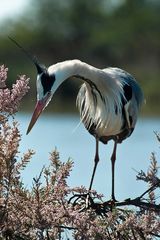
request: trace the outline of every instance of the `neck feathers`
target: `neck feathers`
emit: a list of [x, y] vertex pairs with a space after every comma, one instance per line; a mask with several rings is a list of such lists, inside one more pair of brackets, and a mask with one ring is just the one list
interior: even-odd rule
[[66, 60], [68, 61], [61, 62], [51, 66], [48, 69], [48, 71], [50, 75], [55, 74], [57, 80], [60, 84], [70, 77], [76, 77], [80, 78], [85, 81], [91, 82], [96, 85], [101, 85], [104, 81], [107, 82], [108, 87], [113, 84], [113, 80], [111, 75], [108, 73], [107, 73], [100, 69], [94, 67], [90, 65], [79, 60]]

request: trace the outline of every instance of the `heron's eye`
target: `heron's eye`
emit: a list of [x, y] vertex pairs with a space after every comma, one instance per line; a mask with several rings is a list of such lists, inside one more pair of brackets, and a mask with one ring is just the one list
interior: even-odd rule
[[47, 73], [43, 73], [41, 76], [41, 83], [43, 88], [43, 92], [44, 96], [47, 92], [51, 91], [51, 89], [53, 85], [55, 80], [55, 76], [53, 75], [51, 76]]

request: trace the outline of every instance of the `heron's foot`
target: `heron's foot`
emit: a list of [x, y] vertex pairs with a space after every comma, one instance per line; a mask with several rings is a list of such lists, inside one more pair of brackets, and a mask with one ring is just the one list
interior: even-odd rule
[[109, 206], [111, 211], [116, 207], [116, 202], [117, 204], [118, 200], [117, 201], [115, 197], [111, 197], [111, 199], [106, 202], [106, 206], [107, 204]]
[[72, 204], [73, 208], [74, 206], [78, 206], [79, 210], [79, 212], [85, 211], [89, 209], [91, 209], [95, 211], [97, 215], [101, 215], [102, 216], [107, 217], [108, 212], [112, 212], [116, 207], [116, 203], [119, 202], [114, 198], [113, 200], [112, 198], [109, 200], [105, 202], [100, 202], [95, 200], [94, 197], [92, 197], [90, 192], [86, 193], [80, 194], [75, 194], [69, 199], [68, 203], [71, 204]]
[[68, 202], [70, 204], [71, 202], [73, 206], [76, 206], [77, 205], [81, 207], [80, 210], [81, 211], [83, 211], [85, 209], [89, 209], [92, 205], [94, 203], [93, 198], [92, 198], [90, 193], [89, 192], [87, 193], [79, 194], [75, 194], [70, 198]]
[[79, 208], [79, 212], [85, 211], [89, 209], [93, 209], [97, 214], [102, 216], [103, 214], [105, 217], [106, 212], [110, 211], [110, 205], [103, 205], [103, 203], [97, 202], [94, 201], [94, 197], [91, 196], [91, 193], [87, 192], [89, 193], [81, 194], [75, 194], [69, 199], [68, 203], [71, 204], [72, 204], [73, 207], [76, 206], [80, 207]]
[[114, 191], [112, 191], [110, 202], [114, 203], [113, 204], [117, 202], [118, 202], [118, 201], [115, 196]]
[[111, 197], [110, 202], [115, 203], [119, 201], [114, 197]]

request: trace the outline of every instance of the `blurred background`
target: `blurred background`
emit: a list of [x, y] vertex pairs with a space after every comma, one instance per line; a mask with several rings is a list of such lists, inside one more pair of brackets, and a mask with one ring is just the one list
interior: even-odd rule
[[[146, 101], [141, 110], [141, 117], [132, 136], [118, 147], [116, 181], [116, 187], [118, 198], [122, 198], [139, 194], [144, 189], [144, 185], [136, 182], [136, 171], [146, 170], [149, 164], [149, 158], [151, 151], [159, 151], [153, 131], [160, 131], [159, 119], [160, 111], [160, 0], [155, 0], [33, 0], [0, 0], [0, 64], [4, 64], [9, 68], [8, 77], [8, 84], [11, 85], [16, 79], [18, 74], [26, 74], [30, 79], [30, 90], [23, 100], [18, 118], [22, 134], [22, 141], [19, 152], [23, 152], [32, 147], [37, 152], [23, 176], [26, 183], [30, 185], [33, 178], [44, 164], [48, 164], [47, 160], [49, 156], [48, 152], [57, 147], [60, 152], [61, 159], [65, 161], [69, 157], [73, 158], [75, 167], [70, 179], [71, 185], [84, 185], [88, 187], [93, 164], [95, 144], [94, 138], [87, 133], [82, 124], [77, 128], [79, 118], [75, 103], [77, 93], [81, 83], [77, 81], [67, 80], [59, 90], [54, 98], [45, 111], [46, 115], [41, 116], [31, 133], [27, 137], [25, 133], [36, 101], [36, 70], [31, 61], [9, 40], [8, 36], [15, 38], [24, 48], [37, 57], [40, 62], [48, 66], [60, 61], [77, 58], [99, 68], [105, 68], [109, 66], [117, 66], [130, 72], [138, 81], [143, 89]], [[113, 143], [106, 145], [100, 144], [100, 162], [93, 187], [109, 196], [111, 187], [110, 164], [109, 159], [112, 151]]]
[[[140, 83], [144, 91], [147, 104], [142, 108], [142, 113], [146, 115], [160, 115], [160, 109], [159, 105], [160, 101], [160, 79], [159, 81], [160, 72], [160, 0], [93, 0], [89, 1], [83, 0], [19, 0], [1, 0], [0, 30], [0, 64], [4, 63], [9, 69], [9, 78], [11, 82], [16, 78], [17, 74], [25, 74], [31, 78], [30, 84], [31, 88], [29, 94], [25, 97], [22, 110], [31, 110], [32, 105], [30, 102], [35, 93], [35, 88], [36, 72], [34, 66], [28, 59], [6, 36], [10, 36], [16, 39], [25, 48], [39, 59], [39, 61], [48, 66], [60, 61], [77, 58], [90, 64], [100, 68], [104, 68], [108, 66], [117, 66], [126, 70], [133, 74]], [[75, 111], [75, 100], [80, 82], [68, 81], [62, 87], [55, 98], [56, 103], [54, 107], [54, 111], [62, 112], [67, 111]], [[53, 106], [49, 106], [51, 111]]]

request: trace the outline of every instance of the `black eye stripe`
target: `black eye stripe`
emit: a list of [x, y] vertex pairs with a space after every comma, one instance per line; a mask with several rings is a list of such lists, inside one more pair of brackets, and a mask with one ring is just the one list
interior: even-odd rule
[[42, 73], [41, 78], [41, 82], [43, 89], [43, 93], [44, 95], [51, 90], [51, 89], [53, 85], [55, 80], [55, 76], [54, 75], [50, 76], [50, 75], [46, 73]]

